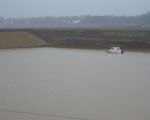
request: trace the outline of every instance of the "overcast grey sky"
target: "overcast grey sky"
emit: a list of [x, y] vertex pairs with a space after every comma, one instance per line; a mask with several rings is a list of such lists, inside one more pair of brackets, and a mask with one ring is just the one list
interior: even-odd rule
[[0, 16], [7, 17], [27, 17], [50, 16], [66, 16], [93, 15], [125, 15], [129, 16], [134, 15], [139, 15], [150, 11], [150, 0], [0, 0]]

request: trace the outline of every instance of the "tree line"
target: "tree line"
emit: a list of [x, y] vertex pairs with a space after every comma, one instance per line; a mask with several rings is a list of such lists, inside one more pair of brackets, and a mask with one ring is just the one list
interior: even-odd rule
[[103, 26], [135, 26], [150, 27], [150, 12], [145, 14], [137, 16], [96, 16], [86, 15], [82, 16], [62, 17], [54, 17], [50, 16], [42, 17], [38, 17], [16, 18], [8, 18], [0, 17], [0, 26], [31, 26], [37, 25], [35, 26], [54, 26], [52, 27], [59, 26], [82, 26], [86, 27]]

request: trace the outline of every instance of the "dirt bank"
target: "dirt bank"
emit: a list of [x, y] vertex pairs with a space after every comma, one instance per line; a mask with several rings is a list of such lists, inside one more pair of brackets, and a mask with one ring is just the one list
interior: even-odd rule
[[35, 36], [30, 33], [21, 31], [6, 31], [4, 32], [0, 32], [0, 48], [16, 48], [29, 47], [33, 47], [42, 46], [46, 45], [46, 42], [39, 38]]
[[[112, 46], [114, 46], [118, 45], [127, 50], [131, 50], [148, 51], [150, 50], [150, 31], [146, 30], [111, 30], [93, 29], [95, 28], [89, 29], [85, 29], [81, 28], [75, 29], [64, 29], [55, 28], [51, 29], [12, 29], [2, 30], [0, 31], [0, 35], [4, 34], [2, 38], [0, 38], [0, 40], [4, 40], [5, 36], [9, 42], [13, 37], [13, 41], [15, 41], [16, 42], [11, 42], [9, 46], [15, 46], [13, 47], [22, 46], [39, 46], [43, 45], [51, 47], [58, 47], [73, 48], [77, 48], [96, 49], [106, 49]], [[8, 47], [5, 45], [0, 43], [2, 47], [3, 46]], [[14, 32], [13, 35], [12, 34], [11, 36], [12, 32]], [[28, 34], [29, 35], [24, 35], [24, 34]], [[32, 40], [35, 39], [37, 40]], [[35, 41], [37, 42], [32, 42]]]

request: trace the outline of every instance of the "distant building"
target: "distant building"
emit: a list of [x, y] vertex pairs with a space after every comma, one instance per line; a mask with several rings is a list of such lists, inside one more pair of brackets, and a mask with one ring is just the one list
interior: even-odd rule
[[75, 24], [79, 24], [80, 22], [80, 20], [73, 20], [72, 23]]

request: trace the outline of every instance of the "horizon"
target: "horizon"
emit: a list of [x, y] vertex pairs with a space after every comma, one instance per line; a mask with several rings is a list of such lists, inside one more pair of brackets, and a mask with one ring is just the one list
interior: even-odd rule
[[1, 17], [5, 19], [14, 18], [12, 19], [17, 19], [26, 18], [24, 19], [29, 18], [40, 18], [53, 17], [57, 18], [62, 17], [79, 17], [86, 16], [90, 16], [95, 17], [93, 16], [103, 17], [107, 16], [114, 17], [112, 16], [117, 17], [134, 17], [148, 14], [150, 13], [150, 11], [144, 13], [143, 14], [135, 15], [89, 15], [91, 14], [83, 15], [78, 15], [74, 16], [76, 15], [72, 16], [31, 16], [17, 17], [8, 17], [0, 16]]

